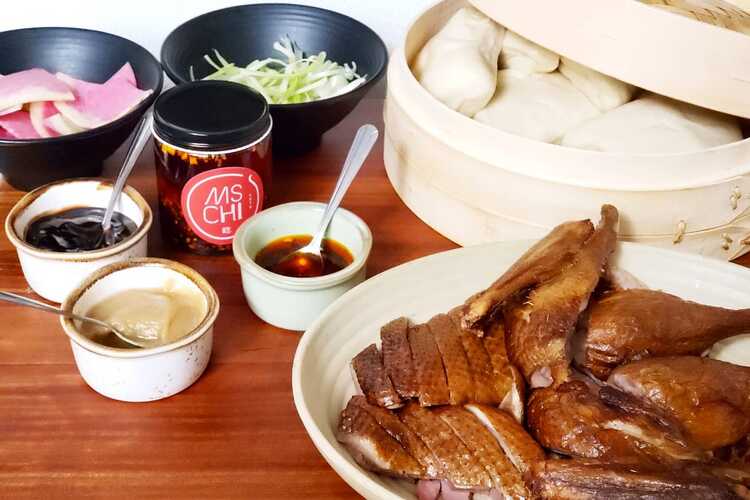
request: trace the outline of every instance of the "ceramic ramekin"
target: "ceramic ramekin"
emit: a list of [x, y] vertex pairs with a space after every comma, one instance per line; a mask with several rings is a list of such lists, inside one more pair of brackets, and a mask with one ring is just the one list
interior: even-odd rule
[[115, 245], [94, 251], [75, 253], [54, 252], [33, 247], [24, 240], [25, 234], [32, 221], [40, 216], [65, 209], [83, 206], [90, 207], [106, 208], [112, 189], [112, 182], [100, 179], [74, 179], [47, 184], [28, 193], [16, 203], [5, 220], [5, 233], [16, 249], [24, 276], [32, 289], [39, 295], [53, 302], [61, 302], [83, 279], [94, 271], [109, 264], [147, 255], [147, 235], [152, 223], [152, 213], [148, 204], [135, 189], [126, 186], [115, 208], [135, 222], [138, 228], [136, 232], [128, 238]]
[[372, 245], [372, 235], [364, 221], [349, 211], [339, 207], [333, 218], [327, 236], [345, 245], [355, 257], [351, 265], [333, 274], [312, 278], [294, 278], [275, 274], [259, 266], [254, 260], [258, 251], [275, 239], [289, 235], [314, 233], [320, 221], [325, 204], [313, 202], [295, 202], [276, 206], [261, 212], [246, 221], [238, 230], [233, 241], [234, 256], [241, 268], [242, 283], [247, 302], [255, 314], [268, 323], [284, 329], [302, 331], [306, 329], [329, 304], [365, 279], [367, 262]]
[[123, 349], [104, 346], [93, 341], [80, 333], [77, 321], [61, 317], [62, 327], [69, 338], [76, 364], [82, 377], [89, 386], [100, 394], [113, 399], [131, 402], [153, 401], [171, 396], [187, 388], [199, 378], [206, 368], [212, 351], [213, 335], [213, 326], [219, 311], [218, 295], [204, 277], [191, 268], [170, 260], [151, 258], [142, 258], [111, 264], [93, 273], [71, 292], [62, 305], [63, 310], [84, 314], [94, 305], [116, 293], [135, 288], [163, 288], [167, 285], [192, 287], [205, 298], [206, 315], [194, 330], [176, 342], [158, 347], [145, 349]]

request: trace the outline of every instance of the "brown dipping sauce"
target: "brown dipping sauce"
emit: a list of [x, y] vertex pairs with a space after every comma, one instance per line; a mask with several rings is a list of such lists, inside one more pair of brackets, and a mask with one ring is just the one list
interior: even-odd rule
[[[32, 221], [24, 237], [25, 241], [36, 248], [58, 252], [81, 252], [97, 250], [107, 246], [105, 241], [101, 223], [104, 216], [105, 209], [92, 207], [77, 207], [42, 216]], [[111, 229], [115, 244], [121, 242], [137, 231], [137, 225], [131, 219], [119, 212], [114, 212], [111, 224]]]
[[323, 240], [322, 250], [323, 264], [322, 273], [318, 266], [310, 265], [309, 260], [304, 258], [286, 259], [289, 255], [307, 245], [312, 239], [312, 235], [289, 235], [274, 240], [261, 249], [255, 257], [255, 262], [265, 269], [278, 274], [291, 277], [317, 277], [334, 273], [346, 267], [353, 262], [354, 257], [347, 247], [337, 241], [327, 238]]

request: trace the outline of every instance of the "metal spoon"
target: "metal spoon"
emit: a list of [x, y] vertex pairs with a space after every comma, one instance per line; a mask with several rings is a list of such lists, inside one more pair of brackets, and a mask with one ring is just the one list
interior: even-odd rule
[[18, 305], [29, 307], [52, 313], [80, 321], [89, 322], [105, 328], [115, 334], [118, 338], [131, 345], [138, 347], [151, 347], [152, 345], [147, 342], [141, 342], [131, 338], [121, 332], [111, 325], [103, 321], [69, 312], [55, 307], [42, 302], [9, 292], [0, 291], [0, 300]]
[[306, 269], [309, 276], [322, 275], [324, 264], [322, 254], [322, 246], [325, 235], [335, 212], [339, 206], [345, 194], [358, 173], [378, 138], [378, 130], [373, 124], [365, 124], [358, 129], [343, 166], [336, 185], [329, 201], [325, 209], [318, 229], [310, 243], [288, 255], [280, 261], [279, 266], [293, 265], [293, 261], [297, 261], [298, 267]]
[[133, 139], [126, 154], [124, 161], [117, 178], [113, 186], [111, 194], [102, 222], [103, 237], [106, 245], [110, 246], [114, 244], [114, 236], [111, 230], [111, 222], [115, 205], [119, 198], [126, 181], [150, 136], [153, 120], [153, 113], [149, 109], [144, 115], [139, 123]]

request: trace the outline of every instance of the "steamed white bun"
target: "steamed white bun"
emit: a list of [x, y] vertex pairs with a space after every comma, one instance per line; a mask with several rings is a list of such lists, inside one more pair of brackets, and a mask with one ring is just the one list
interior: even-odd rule
[[662, 154], [695, 152], [741, 140], [742, 134], [737, 119], [733, 117], [653, 94], [648, 94], [589, 121], [566, 134], [561, 141], [562, 145], [576, 148], [607, 152], [638, 154]]
[[419, 53], [413, 66], [413, 72], [423, 87], [444, 104], [457, 111], [471, 117], [488, 103], [495, 91], [496, 86], [498, 57], [502, 44], [505, 29], [472, 7], [466, 7], [457, 11], [440, 31], [430, 39]]
[[589, 68], [565, 57], [561, 57], [559, 71], [577, 88], [586, 95], [593, 104], [603, 112], [611, 110], [624, 104], [632, 99], [636, 90], [636, 87]]
[[545, 142], [556, 142], [569, 130], [586, 121], [599, 115], [599, 110], [559, 72], [526, 74], [515, 70], [501, 70], [498, 74], [498, 88], [489, 105], [474, 116], [476, 120], [510, 133]]
[[550, 72], [557, 70], [560, 59], [559, 55], [509, 30], [508, 30], [503, 41], [503, 46], [500, 55], [500, 69], [513, 69], [523, 73]]

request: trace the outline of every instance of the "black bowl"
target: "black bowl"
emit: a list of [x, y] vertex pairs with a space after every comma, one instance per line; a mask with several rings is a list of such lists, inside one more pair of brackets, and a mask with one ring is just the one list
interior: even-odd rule
[[192, 65], [196, 79], [200, 79], [215, 71], [202, 57], [216, 49], [228, 60], [240, 66], [246, 65], [256, 59], [281, 56], [271, 48], [274, 43], [287, 34], [307, 55], [325, 51], [330, 59], [340, 64], [356, 62], [358, 74], [367, 75], [367, 81], [360, 87], [344, 95], [308, 103], [270, 106], [273, 121], [273, 142], [275, 152], [299, 152], [311, 149], [319, 144], [322, 134], [340, 122], [358, 103], [368, 91], [383, 75], [387, 60], [387, 50], [383, 42], [373, 30], [356, 20], [329, 10], [293, 4], [256, 4], [227, 8], [205, 14], [184, 23], [167, 36], [161, 51], [162, 64], [168, 76], [177, 84], [191, 81], [190, 69]]
[[31, 28], [0, 32], [0, 74], [7, 74], [39, 66], [51, 72], [63, 72], [79, 79], [96, 82], [104, 82], [124, 64], [130, 61], [140, 89], [152, 89], [152, 94], [126, 115], [106, 125], [80, 133], [44, 139], [18, 140], [0, 140], [0, 171], [11, 185], [19, 189], [28, 190], [53, 181], [75, 177], [100, 176], [103, 160], [111, 155], [128, 137], [140, 118], [151, 105], [161, 90], [163, 82], [163, 74], [160, 64], [147, 50], [128, 40], [114, 35], [96, 31], [71, 28]]

